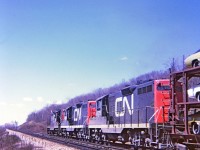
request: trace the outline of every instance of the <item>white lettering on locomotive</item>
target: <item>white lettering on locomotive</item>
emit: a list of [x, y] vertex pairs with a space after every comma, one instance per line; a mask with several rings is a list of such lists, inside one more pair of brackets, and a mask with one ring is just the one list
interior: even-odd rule
[[[125, 112], [125, 107], [126, 105], [129, 115], [132, 115], [133, 114], [134, 102], [134, 97], [132, 93], [131, 98], [131, 108], [129, 103], [127, 97], [120, 97], [116, 98], [115, 103], [115, 116], [118, 117], [124, 116]], [[121, 102], [122, 104], [122, 109], [118, 110], [118, 109], [120, 105]]]
[[74, 121], [77, 121], [81, 119], [81, 108], [76, 108], [74, 111]]

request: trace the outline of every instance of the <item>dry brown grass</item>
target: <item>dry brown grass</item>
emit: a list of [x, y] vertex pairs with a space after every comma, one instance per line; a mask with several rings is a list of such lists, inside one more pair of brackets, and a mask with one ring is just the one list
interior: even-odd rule
[[20, 126], [19, 125], [19, 130], [27, 131], [35, 133], [46, 133], [46, 122], [38, 123], [37, 123], [33, 121], [28, 121], [30, 122], [26, 122]]
[[0, 133], [0, 149], [3, 150], [33, 150], [34, 148], [34, 146], [30, 144], [21, 145], [20, 143], [22, 142], [20, 138], [18, 136], [14, 135], [10, 135], [4, 130], [6, 129], [1, 128]]

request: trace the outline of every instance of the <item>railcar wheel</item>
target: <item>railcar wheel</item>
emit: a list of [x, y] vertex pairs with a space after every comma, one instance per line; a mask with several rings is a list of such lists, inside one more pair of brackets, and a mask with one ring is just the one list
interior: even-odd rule
[[198, 93], [196, 97], [197, 100], [200, 101], [200, 93]]
[[192, 67], [196, 67], [199, 66], [200, 62], [197, 60], [195, 60], [192, 65]]
[[192, 130], [194, 134], [200, 134], [200, 124], [195, 122], [195, 123], [192, 124]]

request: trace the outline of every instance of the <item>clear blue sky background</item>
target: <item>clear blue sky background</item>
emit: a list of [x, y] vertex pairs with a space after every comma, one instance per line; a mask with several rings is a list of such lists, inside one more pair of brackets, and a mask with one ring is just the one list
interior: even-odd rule
[[66, 102], [68, 99], [81, 94], [90, 92], [95, 89], [102, 87], [108, 87], [112, 85], [150, 71], [165, 69], [173, 57], [181, 60], [183, 55], [187, 56], [200, 48], [200, 0], [125, 0], [55, 0], [0, 0], [0, 105], [1, 111], [6, 113], [0, 115], [0, 124], [14, 120], [17, 120], [20, 124], [25, 120], [28, 113], [37, 110], [50, 103]]

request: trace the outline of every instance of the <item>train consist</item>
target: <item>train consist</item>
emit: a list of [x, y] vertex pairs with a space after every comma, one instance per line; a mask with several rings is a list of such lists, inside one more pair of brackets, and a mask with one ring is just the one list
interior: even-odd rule
[[151, 80], [143, 83], [126, 87], [120, 91], [106, 95], [95, 100], [89, 100], [85, 103], [79, 103], [66, 109], [55, 111], [51, 113], [50, 123], [47, 128], [47, 133], [49, 134], [75, 138], [85, 140], [102, 143], [109, 142], [120, 142], [123, 144], [131, 144], [135, 146], [142, 146], [159, 149], [184, 149], [200, 147], [200, 136], [199, 138], [200, 130], [200, 121], [198, 118], [200, 115], [199, 111], [200, 103], [196, 98], [189, 99], [187, 92], [188, 88], [188, 83], [191, 78], [200, 76], [200, 67], [196, 67], [171, 74], [170, 79]]

